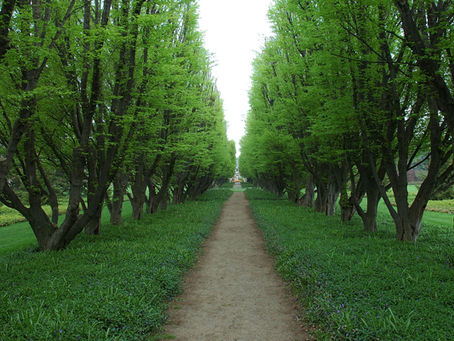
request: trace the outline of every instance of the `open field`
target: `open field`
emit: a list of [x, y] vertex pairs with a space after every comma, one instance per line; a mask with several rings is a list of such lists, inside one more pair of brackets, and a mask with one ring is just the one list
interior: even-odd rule
[[[16, 223], [25, 221], [26, 220], [19, 212], [4, 205], [0, 204], [0, 227], [11, 225]], [[62, 204], [59, 207], [59, 212], [60, 214], [64, 213], [67, 207], [67, 202]], [[44, 210], [50, 217], [51, 213], [51, 207], [49, 206], [44, 206]]]
[[[20, 339], [47, 340], [51, 339], [84, 340], [116, 339], [121, 340], [143, 339], [159, 328], [165, 320], [168, 300], [179, 292], [182, 275], [193, 264], [202, 243], [209, 233], [220, 212], [223, 202], [233, 193], [229, 190], [208, 191], [196, 201], [171, 206], [166, 210], [144, 218], [140, 222], [126, 218], [123, 226], [119, 227], [103, 224], [101, 236], [88, 236], [81, 234], [66, 250], [57, 252], [35, 252], [28, 248], [14, 252], [8, 251], [5, 236], [15, 231], [25, 246], [26, 234], [21, 226], [9, 230], [1, 229], [0, 242], [3, 252], [0, 256], [0, 331], [0, 340]], [[11, 234], [9, 241], [15, 239]], [[33, 247], [32, 241], [28, 246]]]
[[393, 226], [385, 208], [381, 205], [378, 224], [379, 232], [372, 235], [363, 233], [359, 219], [354, 219], [351, 223], [341, 224], [338, 216], [328, 217], [277, 198], [261, 190], [249, 189], [245, 192], [251, 201], [251, 208], [259, 226], [263, 232], [270, 250], [276, 256], [276, 267], [286, 280], [290, 281], [302, 304], [307, 310], [306, 319], [319, 325], [320, 329], [319, 338], [328, 338], [352, 340], [394, 340], [398, 339], [417, 340], [445, 340], [451, 338], [454, 327], [454, 234], [451, 215], [432, 212], [426, 212], [420, 237], [416, 243], [403, 243], [395, 240]]
[[[449, 213], [454, 214], [454, 199], [447, 199], [443, 200], [429, 200], [428, 205], [427, 203], [426, 211], [440, 212], [445, 213]], [[409, 185], [408, 188], [408, 194], [409, 202], [412, 203], [418, 191], [418, 187], [415, 185]]]

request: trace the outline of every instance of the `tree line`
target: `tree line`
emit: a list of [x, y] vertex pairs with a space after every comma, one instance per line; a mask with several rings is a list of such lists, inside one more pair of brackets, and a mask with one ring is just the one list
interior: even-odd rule
[[[172, 202], [179, 203], [196, 197], [217, 182], [224, 181], [233, 174], [235, 165], [235, 143], [227, 139], [221, 99], [210, 71], [211, 64], [210, 55], [202, 46], [202, 37], [197, 26], [197, 3], [193, 0], [81, 0], [59, 1], [31, 0], [4, 0], [1, 5], [0, 20], [0, 202], [20, 212], [28, 221], [36, 237], [41, 250], [65, 248], [83, 229], [90, 234], [98, 234], [103, 206], [108, 205], [112, 224], [121, 224], [123, 199], [126, 195], [130, 199], [134, 219], [140, 219], [144, 213], [150, 214]], [[68, 203], [63, 219], [59, 219], [60, 199]], [[49, 217], [43, 209], [43, 205], [51, 205], [52, 213]]]
[[[378, 202], [383, 200], [393, 220], [398, 240], [415, 241], [420, 233], [422, 216], [430, 197], [454, 183], [453, 135], [454, 131], [454, 40], [453, 30], [454, 8], [451, 0], [349, 0], [341, 1], [319, 0], [276, 0], [269, 13], [274, 33], [255, 60], [246, 135], [241, 142], [240, 168], [243, 175], [279, 195], [287, 195], [289, 199], [329, 215], [333, 214], [338, 198], [342, 221], [349, 221], [356, 212], [361, 217], [365, 231], [376, 231]], [[409, 201], [407, 171], [427, 163], [427, 174], [419, 186], [415, 200]], [[367, 203], [360, 205], [366, 197]]]

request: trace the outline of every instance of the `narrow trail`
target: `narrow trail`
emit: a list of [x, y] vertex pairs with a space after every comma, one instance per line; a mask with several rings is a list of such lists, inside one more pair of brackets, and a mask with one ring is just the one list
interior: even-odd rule
[[233, 340], [243, 341], [260, 340], [280, 341], [313, 340], [303, 329], [297, 320], [294, 300], [285, 284], [273, 269], [273, 261], [266, 251], [263, 239], [251, 215], [248, 202], [243, 192], [235, 192], [225, 204], [220, 218], [211, 236], [205, 244], [204, 251], [195, 267], [186, 277], [183, 295], [175, 299], [169, 309], [169, 323], [166, 329], [167, 337], [174, 336], [176, 340]]

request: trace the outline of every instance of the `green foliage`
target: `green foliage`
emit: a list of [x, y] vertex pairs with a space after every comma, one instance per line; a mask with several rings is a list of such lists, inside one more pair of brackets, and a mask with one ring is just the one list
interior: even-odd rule
[[440, 200], [450, 199], [454, 199], [454, 187], [451, 186], [443, 190], [432, 195], [431, 199], [439, 201]]
[[337, 217], [327, 217], [310, 209], [302, 208], [275, 197], [270, 199], [270, 193], [250, 188], [245, 194], [251, 199], [251, 209], [266, 239], [268, 247], [275, 256], [277, 269], [286, 280], [290, 282], [306, 310], [306, 318], [319, 326], [321, 330], [319, 337], [324, 339], [367, 340], [377, 339], [388, 340], [404, 339], [413, 340], [445, 340], [451, 338], [454, 325], [452, 302], [454, 298], [454, 270], [453, 255], [454, 238], [450, 215], [429, 212], [423, 222], [424, 229], [417, 244], [401, 244], [390, 239], [393, 233], [392, 223], [383, 207], [379, 215], [380, 232], [373, 235], [362, 233], [358, 218], [348, 224], [340, 224]]
[[[140, 212], [144, 205], [143, 194], [148, 186], [149, 192], [162, 188], [162, 192], [154, 202], [165, 206], [170, 198], [176, 197], [175, 202], [182, 202], [187, 197], [194, 198], [206, 190], [217, 180], [228, 179], [234, 172], [235, 145], [228, 141], [221, 100], [211, 73], [211, 57], [203, 46], [202, 34], [198, 29], [196, 0], [178, 1], [164, 0], [158, 2], [136, 1], [123, 2], [65, 1], [39, 2], [32, 6], [17, 2], [9, 28], [10, 48], [0, 62], [0, 158], [2, 162], [0, 181], [12, 190], [0, 192], [0, 202], [16, 210], [29, 220], [39, 239], [40, 249], [63, 249], [82, 228], [74, 228], [74, 222], [87, 221], [86, 226], [94, 226], [92, 219], [79, 219], [90, 210], [98, 210], [104, 199], [104, 194], [119, 170], [134, 192], [135, 211]], [[44, 204], [56, 201], [57, 196], [72, 201], [64, 224], [70, 224], [56, 237], [53, 224], [42, 210]]]
[[[440, 186], [451, 184], [454, 170], [451, 164], [453, 131], [449, 118], [452, 114], [452, 85], [454, 73], [448, 71], [446, 60], [452, 60], [452, 51], [441, 47], [452, 42], [452, 30], [448, 29], [446, 23], [451, 20], [452, 2], [434, 5], [424, 2], [391, 1], [385, 0], [363, 1], [342, 1], [320, 0], [303, 2], [295, 0], [276, 0], [269, 13], [275, 35], [267, 40], [254, 62], [254, 71], [249, 98], [251, 108], [247, 118], [246, 134], [242, 141], [240, 164], [241, 173], [259, 185], [281, 196], [286, 194], [294, 203], [301, 199], [301, 190], [306, 183], [310, 186], [303, 203], [311, 206], [312, 186], [318, 188], [314, 208], [333, 215], [335, 198], [343, 191], [344, 201], [342, 219], [350, 219], [351, 214], [345, 209], [354, 205], [358, 208], [366, 193], [372, 199], [380, 193], [395, 223], [397, 240], [414, 241], [418, 238], [421, 214], [426, 207], [431, 194]], [[411, 167], [426, 163], [430, 154], [430, 162], [418, 193], [418, 199], [411, 204], [407, 193], [408, 171]], [[356, 210], [363, 219], [365, 229], [375, 229], [375, 208], [372, 204], [365, 210]], [[398, 207], [394, 208], [386, 194], [386, 188], [391, 188]], [[353, 189], [347, 198], [345, 188]], [[433, 20], [419, 20], [425, 16]], [[424, 47], [430, 42], [432, 48]]]
[[23, 216], [21, 214], [14, 210], [2, 205], [1, 207], [0, 205], [0, 227], [10, 225], [15, 223], [20, 222], [25, 220]]
[[207, 237], [221, 210], [223, 201], [232, 193], [227, 190], [218, 190], [213, 192], [209, 191], [197, 201], [171, 207], [139, 222], [127, 219], [123, 227], [102, 225], [103, 237], [99, 238], [84, 235], [77, 238], [65, 251], [36, 253], [25, 250], [15, 252], [0, 259], [0, 307], [0, 325], [0, 339], [23, 339], [44, 340], [48, 339], [95, 340], [113, 339], [122, 340], [141, 340], [157, 330], [166, 320], [165, 312], [168, 300], [180, 292], [180, 281], [185, 271], [193, 264], [203, 240]]

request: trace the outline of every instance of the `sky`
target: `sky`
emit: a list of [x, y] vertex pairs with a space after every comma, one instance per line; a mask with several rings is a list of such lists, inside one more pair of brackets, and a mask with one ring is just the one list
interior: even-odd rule
[[199, 28], [204, 34], [205, 48], [213, 54], [214, 65], [212, 71], [214, 77], [224, 105], [224, 113], [227, 124], [227, 132], [229, 140], [235, 140], [238, 153], [240, 147], [239, 142], [244, 133], [245, 120], [249, 109], [248, 92], [251, 86], [252, 66], [253, 60], [263, 45], [264, 39], [272, 34], [271, 27], [267, 17], [267, 11], [273, 0], [199, 0]]

